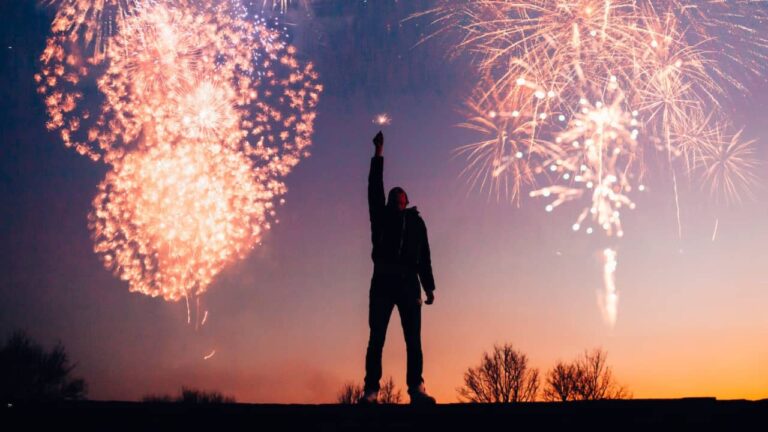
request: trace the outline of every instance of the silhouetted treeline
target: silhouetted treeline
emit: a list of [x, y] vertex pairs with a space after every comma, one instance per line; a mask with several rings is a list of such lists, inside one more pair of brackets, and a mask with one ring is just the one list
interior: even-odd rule
[[147, 395], [142, 398], [142, 402], [155, 403], [176, 403], [199, 404], [212, 404], [235, 403], [236, 399], [232, 396], [225, 395], [217, 391], [208, 391], [186, 387], [182, 387], [179, 393], [175, 396], [169, 395]]
[[49, 351], [33, 340], [22, 331], [17, 331], [8, 337], [0, 350], [0, 401], [4, 402], [19, 401], [40, 401], [73, 400], [84, 399], [87, 393], [85, 381], [81, 378], [72, 378], [71, 373], [75, 367], [70, 361], [63, 346], [60, 342]]
[[[383, 404], [400, 404], [403, 400], [402, 392], [396, 388], [392, 377], [389, 377], [380, 388], [378, 396], [378, 403]], [[336, 403], [343, 404], [357, 404], [364, 392], [363, 385], [351, 382], [343, 385], [337, 396]]]
[[490, 353], [484, 352], [480, 365], [476, 367], [470, 367], [464, 374], [464, 386], [458, 389], [459, 397], [465, 401], [483, 403], [497, 403], [526, 402], [535, 400], [539, 389], [539, 370], [529, 366], [527, 356], [514, 348], [510, 343], [502, 345], [496, 345]]
[[607, 353], [599, 348], [591, 351], [586, 351], [580, 356], [570, 362], [559, 362], [549, 371], [543, 396], [545, 400], [551, 401], [618, 399], [627, 399], [632, 397], [627, 389], [616, 382], [611, 369], [607, 364]]
[[631, 398], [629, 391], [616, 382], [611, 369], [607, 364], [607, 353], [601, 349], [586, 351], [571, 362], [558, 362], [547, 374], [543, 390], [540, 392], [539, 370], [530, 366], [526, 355], [509, 344], [495, 345], [490, 353], [484, 353], [479, 365], [468, 369], [464, 376], [464, 385], [457, 389], [460, 399], [468, 402], [489, 403], [507, 403], [536, 401], [540, 396], [546, 401], [597, 400], [610, 399], [624, 399]]

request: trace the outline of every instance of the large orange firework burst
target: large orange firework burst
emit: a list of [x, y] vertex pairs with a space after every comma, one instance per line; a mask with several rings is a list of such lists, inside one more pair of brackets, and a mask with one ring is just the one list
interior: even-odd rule
[[[107, 268], [129, 283], [130, 290], [174, 301], [204, 293], [216, 275], [227, 265], [245, 256], [257, 243], [275, 215], [274, 204], [286, 190], [282, 180], [302, 158], [309, 155], [316, 105], [322, 88], [312, 65], [297, 61], [295, 49], [283, 42], [283, 36], [262, 20], [250, 18], [240, 3], [209, 0], [106, 0], [98, 2], [60, 0], [52, 35], [41, 58], [42, 70], [36, 77], [49, 114], [48, 129], [58, 131], [65, 145], [92, 159], [107, 162], [112, 168], [100, 186], [90, 218], [96, 250]], [[96, 50], [93, 40], [106, 34]], [[100, 20], [106, 14], [120, 19]], [[108, 31], [97, 26], [111, 23]]]
[[106, 267], [128, 283], [131, 291], [175, 301], [188, 296], [203, 294], [217, 274], [233, 260], [244, 257], [260, 240], [261, 236], [270, 226], [268, 219], [273, 212], [273, 199], [285, 189], [261, 181], [250, 160], [241, 153], [218, 144], [192, 141], [154, 146], [145, 150], [131, 152], [118, 162], [100, 185], [89, 219], [95, 242], [95, 249]]
[[[84, 65], [82, 73], [66, 72], [84, 63], [83, 59], [58, 43], [49, 43], [42, 57], [43, 69], [37, 77], [49, 114], [48, 129], [58, 130], [65, 145], [96, 160], [102, 158], [108, 162], [145, 143], [166, 142], [182, 134], [215, 134], [222, 142], [272, 166], [274, 172], [284, 175], [303, 157], [307, 156], [318, 97], [323, 88], [317, 82], [318, 77], [311, 64], [302, 65], [295, 57], [295, 49], [282, 41], [281, 35], [263, 22], [246, 19], [229, 7], [214, 7], [209, 0], [178, 0], [148, 4], [123, 21], [121, 31], [112, 38], [106, 51], [107, 65], [99, 67], [96, 83], [99, 91], [86, 94], [82, 89], [81, 79], [89, 70]], [[152, 140], [141, 140], [141, 135], [153, 135]]]

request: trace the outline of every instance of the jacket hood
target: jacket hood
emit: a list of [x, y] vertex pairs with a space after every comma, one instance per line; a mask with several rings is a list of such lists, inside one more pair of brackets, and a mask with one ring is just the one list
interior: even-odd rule
[[390, 206], [394, 204], [396, 195], [401, 193], [405, 195], [406, 199], [406, 206], [409, 202], [408, 195], [403, 188], [402, 188], [398, 186], [397, 187], [393, 187], [389, 192], [387, 198], [387, 206]]

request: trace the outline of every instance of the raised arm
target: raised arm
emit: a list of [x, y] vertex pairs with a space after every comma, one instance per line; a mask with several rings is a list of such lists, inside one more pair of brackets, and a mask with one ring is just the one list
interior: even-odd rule
[[368, 199], [370, 219], [372, 225], [372, 229], [375, 229], [375, 225], [378, 225], [378, 221], [385, 208], [385, 195], [383, 181], [383, 134], [380, 132], [374, 137], [373, 142], [375, 146], [375, 155], [372, 159], [369, 173], [368, 184]]

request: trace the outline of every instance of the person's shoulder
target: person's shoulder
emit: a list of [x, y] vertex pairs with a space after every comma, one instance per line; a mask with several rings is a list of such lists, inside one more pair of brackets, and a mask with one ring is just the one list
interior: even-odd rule
[[406, 213], [412, 219], [416, 220], [422, 224], [424, 224], [424, 220], [422, 216], [418, 210], [416, 206], [406, 209]]

